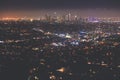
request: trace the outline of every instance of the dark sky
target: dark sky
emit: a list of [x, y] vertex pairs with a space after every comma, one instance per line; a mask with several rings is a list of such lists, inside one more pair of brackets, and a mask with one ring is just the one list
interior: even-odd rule
[[55, 9], [53, 10], [57, 9], [55, 10], [62, 9], [97, 9], [95, 8], [102, 9], [108, 9], [108, 10], [110, 9], [118, 11], [120, 10], [120, 0], [0, 0], [0, 12], [1, 14], [8, 11], [10, 12], [11, 11], [25, 11], [29, 10], [29, 11], [45, 9]]
[[120, 7], [120, 1], [118, 0], [0, 0], [0, 9], [33, 9], [48, 8], [95, 8], [93, 7], [100, 8], [114, 8], [119, 9]]

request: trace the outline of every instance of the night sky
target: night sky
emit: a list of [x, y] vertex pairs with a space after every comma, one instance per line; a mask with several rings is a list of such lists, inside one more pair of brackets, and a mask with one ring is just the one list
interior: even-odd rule
[[80, 9], [78, 10], [81, 11], [79, 10], [84, 11], [83, 13], [85, 13], [85, 9], [86, 10], [89, 12], [91, 9], [96, 11], [92, 11], [95, 12], [97, 12], [98, 13], [100, 9], [100, 13], [103, 10], [104, 13], [105, 9], [107, 14], [107, 11], [111, 13], [112, 15], [114, 14], [115, 16], [119, 16], [118, 12], [119, 14], [120, 12], [120, 1], [118, 0], [0, 0], [0, 10], [1, 16], [7, 14], [5, 15], [10, 15], [14, 13], [15, 15], [15, 12], [17, 16], [18, 12], [20, 14], [26, 13], [28, 11], [32, 11], [30, 12], [29, 13], [33, 12], [31, 13], [34, 13], [33, 16], [35, 13], [35, 11], [40, 11], [44, 10], [44, 11], [49, 9], [50, 10], [55, 10], [59, 11], [60, 9], [62, 12], [63, 8], [65, 10], [69, 9], [76, 10]]

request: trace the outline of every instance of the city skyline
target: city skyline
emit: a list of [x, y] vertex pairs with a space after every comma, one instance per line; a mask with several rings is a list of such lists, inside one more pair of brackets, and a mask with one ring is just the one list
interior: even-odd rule
[[[99, 9], [101, 8], [98, 8], [94, 9], [46, 9], [32, 10], [18, 10], [14, 11], [16, 10], [12, 10], [4, 11], [0, 12], [1, 13], [0, 17], [2, 18], [3, 17], [25, 17], [23, 16], [29, 17], [33, 17], [31, 18], [37, 17], [41, 17], [46, 15], [47, 14], [48, 14], [52, 16], [54, 15], [58, 16], [65, 15], [71, 13], [72, 15], [76, 15], [82, 17], [120, 17], [119, 13], [120, 15], [120, 10], [108, 9], [107, 8], [101, 9], [103, 8]], [[55, 13], [57, 14], [54, 14]]]

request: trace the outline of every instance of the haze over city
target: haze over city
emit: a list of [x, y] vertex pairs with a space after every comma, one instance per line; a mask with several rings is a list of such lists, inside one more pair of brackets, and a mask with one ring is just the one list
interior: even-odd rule
[[0, 14], [0, 17], [25, 17], [23, 16], [32, 17], [39, 17], [47, 15], [45, 14], [54, 15], [54, 13], [55, 11], [57, 16], [66, 14], [71, 13], [73, 15], [77, 15], [83, 17], [120, 17], [120, 11], [119, 10], [107, 9], [40, 9], [38, 10], [13, 10], [9, 11], [11, 10], [5, 11], [0, 12], [1, 16]]
[[19, 17], [27, 16], [36, 17], [45, 15], [46, 13], [53, 14], [53, 12], [58, 12], [58, 15], [62, 15], [62, 14], [71, 12], [72, 13], [76, 15], [77, 14], [81, 16], [86, 16], [103, 17], [120, 17], [120, 5], [119, 1], [115, 0], [90, 0], [92, 1], [84, 0], [28, 0], [30, 1], [26, 0], [1, 0], [0, 3], [0, 15], [1, 13], [0, 17], [8, 17], [6, 16], [10, 17], [21, 16]]

